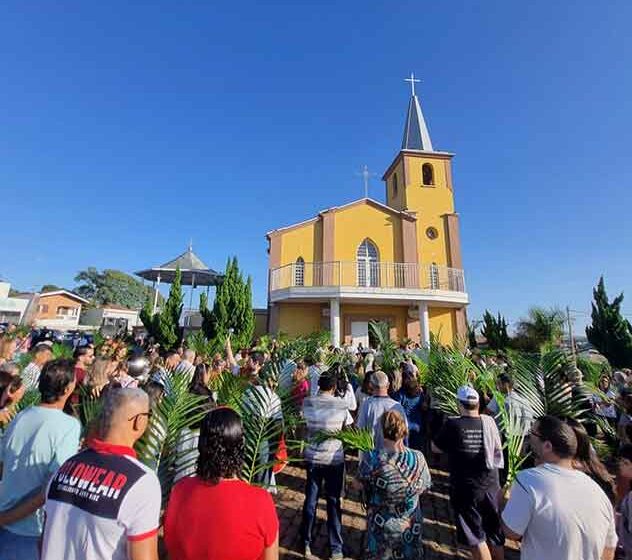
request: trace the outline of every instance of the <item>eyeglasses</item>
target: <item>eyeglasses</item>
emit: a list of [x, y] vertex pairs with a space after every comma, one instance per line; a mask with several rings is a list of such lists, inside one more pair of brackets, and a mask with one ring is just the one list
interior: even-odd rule
[[150, 410], [147, 412], [139, 413], [129, 418], [128, 417], [128, 421], [135, 421], [138, 417], [143, 416], [147, 416], [148, 421], [152, 416], [154, 411]]
[[530, 430], [530, 435], [535, 437], [539, 439], [543, 439], [541, 434], [534, 430]]

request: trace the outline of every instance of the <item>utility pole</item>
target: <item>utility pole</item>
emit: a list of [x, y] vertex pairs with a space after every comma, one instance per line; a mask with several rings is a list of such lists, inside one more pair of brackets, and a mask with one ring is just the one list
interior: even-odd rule
[[570, 314], [570, 310], [569, 306], [566, 306], [566, 310], [567, 318], [569, 333], [569, 339], [571, 346], [571, 351], [574, 363], [577, 364], [577, 360], [575, 348], [575, 344], [572, 327], [572, 323]]

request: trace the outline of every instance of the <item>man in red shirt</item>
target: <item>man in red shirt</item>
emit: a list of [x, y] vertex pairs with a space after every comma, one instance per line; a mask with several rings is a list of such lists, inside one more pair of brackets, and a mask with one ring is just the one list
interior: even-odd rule
[[80, 386], [84, 384], [85, 379], [88, 368], [93, 364], [95, 358], [94, 353], [94, 348], [90, 346], [81, 346], [76, 348], [73, 357], [75, 361], [75, 373], [77, 386]]

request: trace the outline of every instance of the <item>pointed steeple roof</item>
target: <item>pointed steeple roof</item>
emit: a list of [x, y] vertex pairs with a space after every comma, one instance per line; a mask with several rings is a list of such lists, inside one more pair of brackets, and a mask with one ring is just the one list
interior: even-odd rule
[[415, 93], [415, 82], [419, 82], [411, 72], [410, 78], [405, 79], [411, 83], [411, 96], [407, 112], [403, 138], [402, 143], [402, 150], [434, 151], [427, 126], [424, 119], [418, 99]]

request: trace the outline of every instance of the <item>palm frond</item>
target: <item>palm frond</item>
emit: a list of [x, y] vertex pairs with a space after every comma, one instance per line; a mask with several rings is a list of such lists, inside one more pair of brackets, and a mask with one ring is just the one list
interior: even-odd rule
[[100, 391], [96, 391], [88, 386], [81, 385], [79, 389], [80, 395], [79, 415], [83, 424], [83, 431], [84, 435], [88, 433], [91, 427], [97, 418], [102, 408], [102, 402], [100, 398]]
[[504, 435], [504, 447], [507, 451], [508, 462], [507, 469], [507, 477], [506, 486], [510, 487], [516, 475], [529, 455], [523, 453], [526, 435], [525, 420], [516, 407], [511, 406], [507, 407], [505, 401], [505, 397], [500, 391], [493, 389], [492, 393], [499, 407], [499, 412], [497, 416], [497, 420]]
[[38, 389], [31, 388], [25, 391], [24, 395], [15, 408], [16, 414], [21, 411], [32, 406], [35, 406], [39, 404], [41, 400], [41, 395]]
[[478, 377], [485, 378], [486, 374], [481, 369], [462, 353], [454, 349], [433, 345], [430, 351], [426, 383], [439, 409], [448, 414], [458, 414], [458, 409], [456, 397], [456, 392], [459, 387], [465, 385], [471, 385]]
[[378, 355], [377, 360], [380, 367], [385, 373], [389, 374], [393, 372], [398, 368], [403, 356], [396, 343], [390, 337], [390, 328], [387, 322], [381, 321], [369, 321], [369, 327], [370, 331], [377, 343]]
[[560, 350], [554, 350], [538, 356], [516, 356], [512, 358], [511, 372], [514, 382], [514, 389], [528, 404], [533, 412], [535, 418], [545, 415], [551, 415], [561, 418], [573, 418], [583, 422], [595, 422], [602, 426], [606, 435], [612, 432], [611, 428], [590, 410], [590, 386], [576, 379], [574, 388], [568, 380], [575, 375], [575, 367], [570, 357]]
[[[285, 361], [276, 356], [264, 365], [259, 376], [263, 384], [248, 387], [244, 392], [240, 411], [244, 428], [245, 456], [242, 478], [251, 483], [264, 484], [268, 482], [265, 475], [275, 463], [274, 456], [279, 443], [286, 432], [293, 432], [303, 421], [292, 398], [291, 387], [279, 387], [276, 392], [271, 388], [277, 386]], [[293, 442], [294, 446], [300, 446], [302, 442]]]
[[174, 466], [178, 456], [177, 447], [182, 430], [199, 422], [208, 411], [204, 406], [209, 400], [205, 397], [189, 393], [188, 389], [190, 380], [186, 373], [167, 372], [163, 378], [166, 386], [164, 396], [158, 401], [154, 403], [152, 416], [144, 436], [136, 443], [136, 449], [140, 460], [145, 464], [156, 471], [163, 490], [163, 500], [166, 500], [173, 483], [175, 473]]
[[319, 431], [313, 436], [312, 441], [317, 444], [321, 443], [329, 439], [336, 439], [342, 442], [345, 450], [358, 450], [364, 452], [368, 452], [374, 449], [375, 445], [372, 431], [369, 429], [361, 429], [355, 426], [350, 426], [336, 431]]

